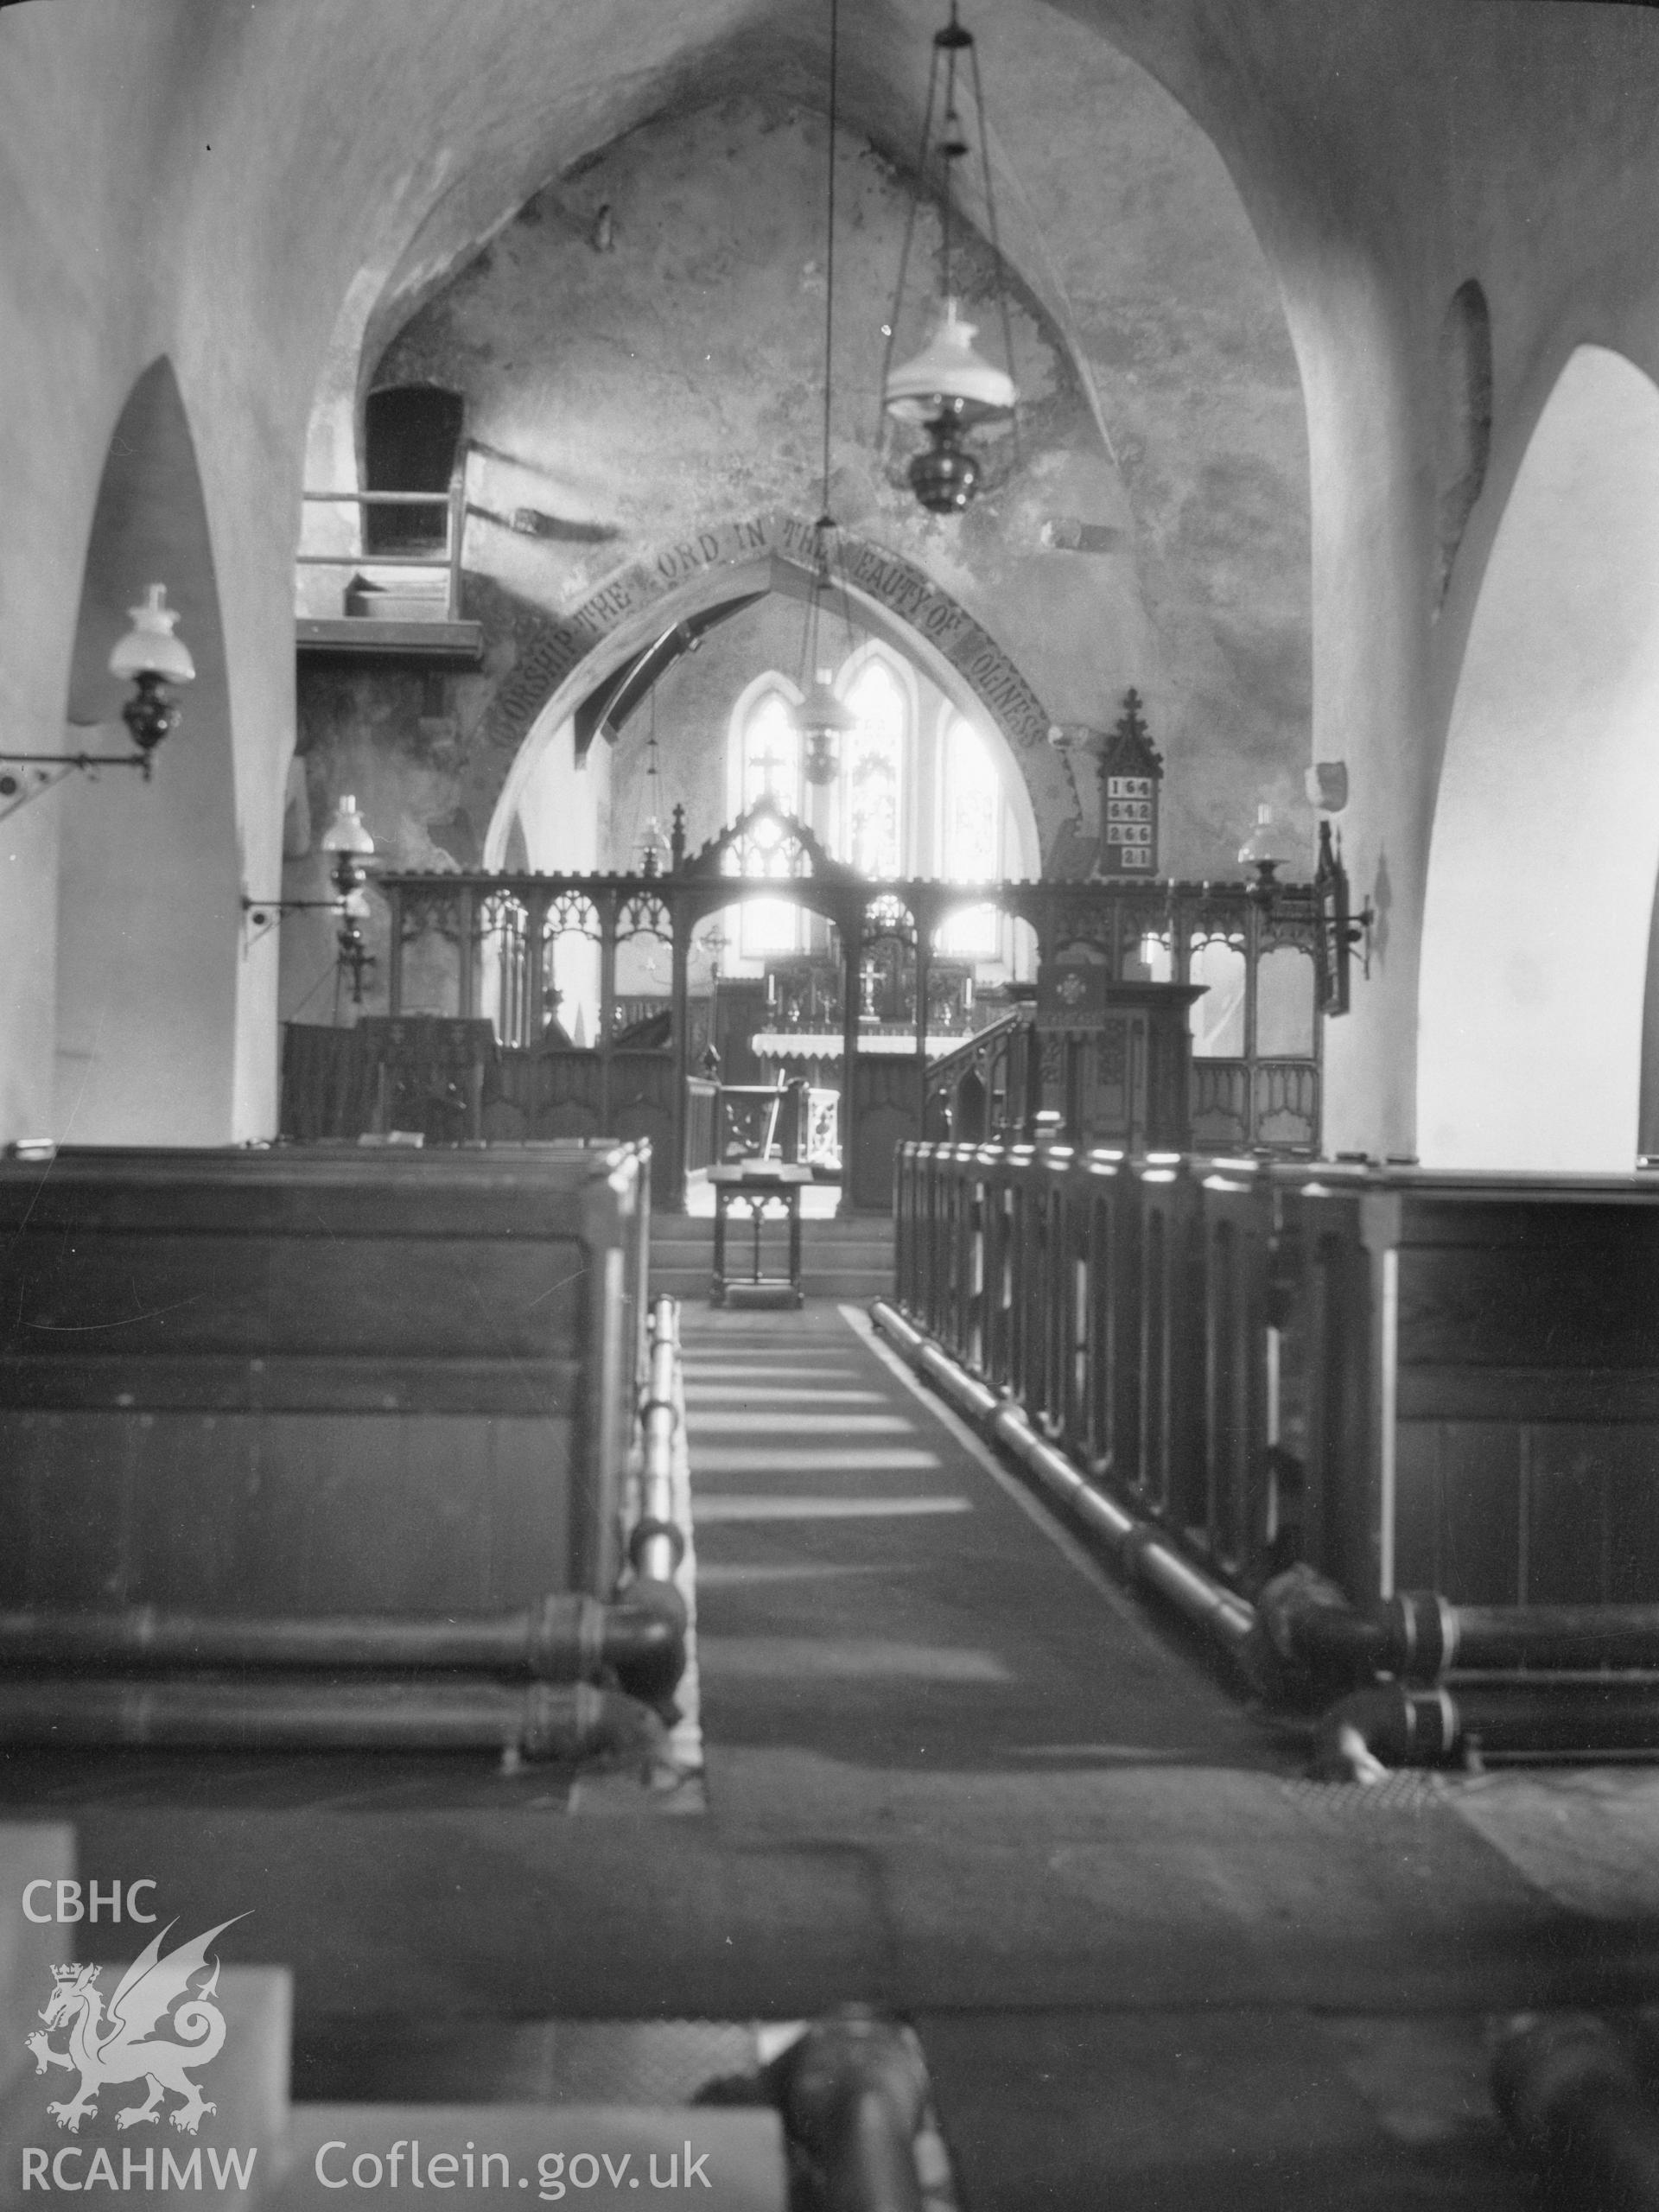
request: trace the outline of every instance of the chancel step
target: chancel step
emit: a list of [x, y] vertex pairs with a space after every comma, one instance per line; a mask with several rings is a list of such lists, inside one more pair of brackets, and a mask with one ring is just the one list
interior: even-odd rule
[[[808, 1217], [802, 1222], [803, 1287], [807, 1297], [855, 1302], [889, 1294], [893, 1281], [893, 1234], [890, 1217], [874, 1215], [848, 1219]], [[713, 1224], [709, 1217], [654, 1213], [651, 1230], [650, 1280], [652, 1293], [690, 1300], [708, 1298], [712, 1269]], [[736, 1277], [743, 1273], [752, 1248], [751, 1230], [741, 1216], [734, 1215], [728, 1230], [728, 1268]], [[767, 1268], [782, 1267], [785, 1233], [781, 1224], [769, 1222], [763, 1231], [763, 1254]]]

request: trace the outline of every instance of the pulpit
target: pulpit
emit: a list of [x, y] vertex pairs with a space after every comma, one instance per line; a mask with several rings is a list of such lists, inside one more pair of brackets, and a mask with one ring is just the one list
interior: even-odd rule
[[480, 1140], [484, 1135], [483, 1112], [486, 1074], [498, 1065], [499, 1053], [493, 1027], [487, 1019], [409, 1015], [362, 1018], [356, 1026], [355, 1039], [375, 1069], [374, 1130], [383, 1133], [394, 1129], [418, 1130], [433, 1144]]
[[1185, 1150], [1192, 1144], [1192, 1042], [1188, 1011], [1205, 987], [1117, 980], [1103, 961], [1064, 957], [1044, 963], [1039, 970], [1036, 1022], [1042, 1055], [1044, 1097], [1055, 1103], [1062, 1132], [1071, 1143], [1113, 1147], [1133, 1152]]

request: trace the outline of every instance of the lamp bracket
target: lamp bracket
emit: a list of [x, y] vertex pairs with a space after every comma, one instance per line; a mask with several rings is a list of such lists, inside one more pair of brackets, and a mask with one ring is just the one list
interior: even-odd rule
[[149, 755], [141, 752], [120, 755], [92, 754], [84, 752], [73, 754], [51, 754], [0, 751], [0, 762], [19, 765], [38, 765], [56, 766], [90, 772], [102, 766], [124, 766], [143, 769], [148, 778], [151, 765]]
[[1361, 947], [1362, 974], [1364, 980], [1370, 981], [1374, 927], [1379, 918], [1369, 896], [1359, 912], [1351, 918], [1348, 936], [1349, 944]]
[[248, 943], [250, 947], [278, 925], [285, 914], [296, 911], [310, 910], [338, 912], [341, 904], [340, 898], [320, 899], [254, 899], [245, 893], [241, 899], [241, 907], [249, 932]]
[[1318, 868], [1313, 879], [1319, 902], [1319, 926], [1316, 954], [1320, 1009], [1328, 1016], [1339, 1016], [1349, 1012], [1351, 957], [1355, 948], [1360, 948], [1362, 976], [1370, 981], [1374, 930], [1380, 918], [1369, 894], [1360, 912], [1353, 913], [1349, 902], [1349, 881], [1338, 842], [1333, 840], [1329, 817], [1320, 819]]
[[[84, 773], [94, 781], [99, 770], [105, 767], [139, 768], [147, 782], [151, 778], [151, 757], [140, 752], [130, 755], [50, 754], [0, 752], [0, 822], [41, 797], [76, 772]], [[33, 779], [10, 772], [14, 766], [35, 771]]]
[[377, 965], [376, 956], [366, 948], [358, 916], [347, 901], [367, 877], [355, 854], [338, 854], [334, 878], [338, 887], [334, 897], [258, 899], [243, 893], [240, 902], [247, 938], [247, 950], [277, 926], [285, 914], [298, 911], [329, 912], [338, 918], [336, 967], [350, 976], [353, 1004], [363, 1004], [365, 973]]

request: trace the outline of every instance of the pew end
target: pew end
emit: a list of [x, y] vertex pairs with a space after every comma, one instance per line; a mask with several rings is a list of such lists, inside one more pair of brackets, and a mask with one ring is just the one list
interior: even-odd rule
[[[569, 1143], [438, 1153], [322, 1145], [233, 1152], [76, 1151], [0, 1166], [0, 1508], [15, 1535], [0, 1566], [0, 1741], [214, 1747], [474, 1748], [518, 1758], [660, 1760], [685, 1663], [689, 1589], [677, 1586], [685, 1504], [670, 1478], [674, 1432], [649, 1445], [639, 1406], [653, 1372], [677, 1389], [672, 1311], [646, 1312], [649, 1162], [644, 1146]], [[670, 1529], [664, 1543], [629, 1540], [647, 1518]]]

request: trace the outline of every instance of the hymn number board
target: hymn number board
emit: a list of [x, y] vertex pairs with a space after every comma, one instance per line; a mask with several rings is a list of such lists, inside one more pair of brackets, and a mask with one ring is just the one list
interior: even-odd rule
[[1163, 770], [1161, 757], [1151, 744], [1138, 693], [1132, 689], [1125, 695], [1123, 713], [1103, 742], [1101, 757], [1101, 830], [1097, 873], [1103, 875], [1155, 877], [1159, 872], [1159, 798]]
[[1110, 872], [1155, 874], [1154, 800], [1155, 783], [1152, 778], [1114, 774], [1106, 779], [1106, 862]]

